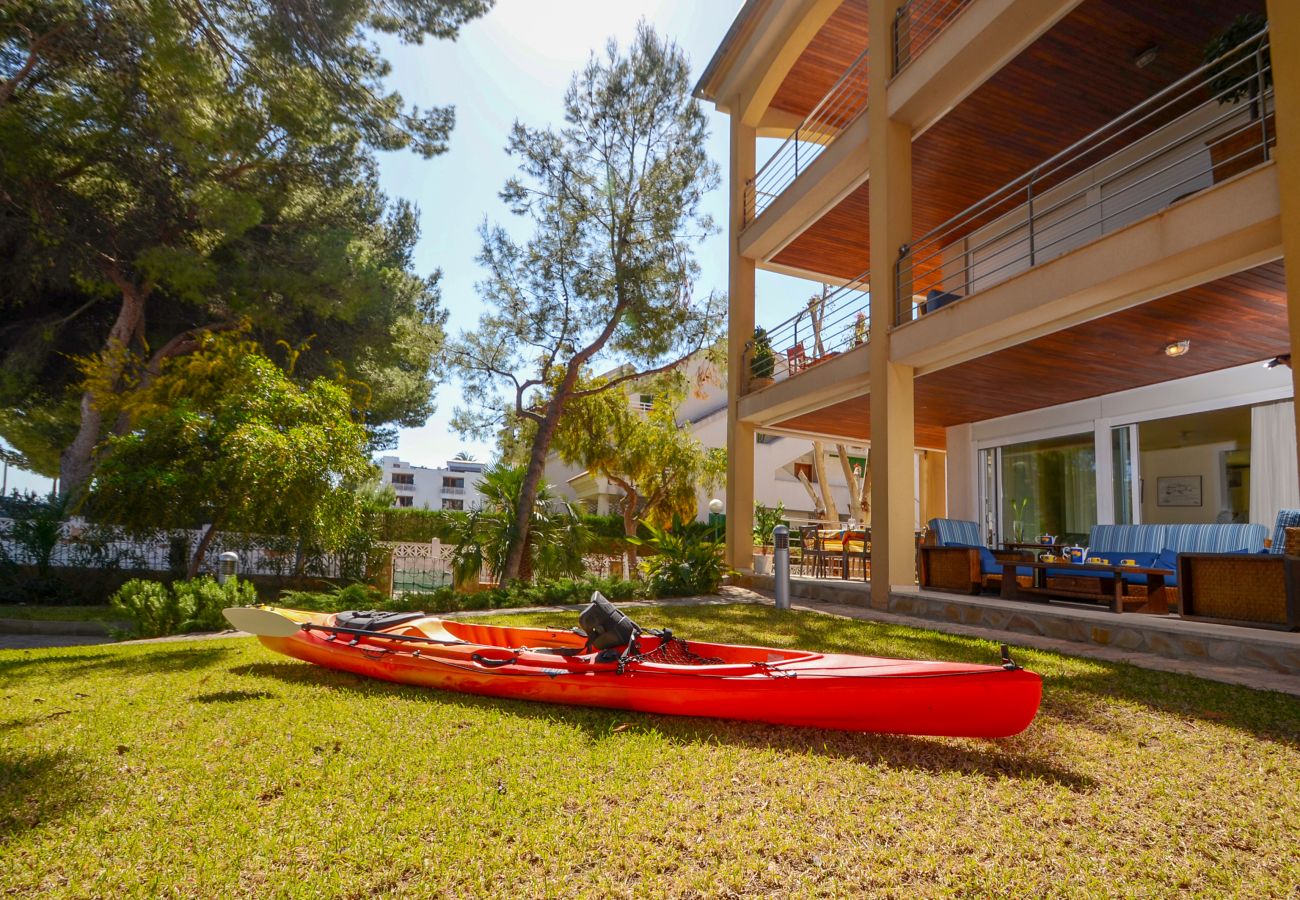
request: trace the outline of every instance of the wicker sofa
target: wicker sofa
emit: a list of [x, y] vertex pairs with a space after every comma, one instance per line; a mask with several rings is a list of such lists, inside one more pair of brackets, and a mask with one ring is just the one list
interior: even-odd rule
[[[1094, 525], [1090, 533], [1088, 555], [1116, 565], [1125, 559], [1133, 559], [1141, 566], [1165, 570], [1166, 593], [1172, 603], [1178, 595], [1178, 557], [1191, 553], [1239, 556], [1258, 553], [1264, 549], [1268, 531], [1262, 524], [1206, 524], [1162, 525], [1158, 524]], [[1048, 570], [1046, 574], [1047, 586], [1065, 589], [1097, 589], [1097, 579], [1083, 576], [1066, 568]], [[1125, 593], [1141, 596], [1146, 594], [1147, 576], [1140, 574], [1124, 575]]]

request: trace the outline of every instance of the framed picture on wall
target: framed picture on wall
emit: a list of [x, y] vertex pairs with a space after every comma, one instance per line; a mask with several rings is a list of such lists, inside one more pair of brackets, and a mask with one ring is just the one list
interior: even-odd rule
[[1199, 474], [1186, 476], [1166, 476], [1157, 478], [1157, 506], [1166, 507], [1202, 507], [1202, 478]]

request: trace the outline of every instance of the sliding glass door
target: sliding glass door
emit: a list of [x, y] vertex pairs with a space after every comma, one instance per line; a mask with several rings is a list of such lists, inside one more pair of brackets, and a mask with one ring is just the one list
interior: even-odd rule
[[1086, 541], [1092, 525], [1097, 521], [1096, 454], [1093, 432], [1029, 441], [983, 451], [981, 461], [984, 484], [986, 526], [996, 541], [1032, 540], [1042, 533], [1051, 534], [1072, 541]]

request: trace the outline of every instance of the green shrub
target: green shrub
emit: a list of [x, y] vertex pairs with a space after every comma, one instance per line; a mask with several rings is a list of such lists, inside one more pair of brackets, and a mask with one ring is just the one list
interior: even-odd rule
[[192, 581], [179, 581], [169, 586], [159, 582], [137, 579], [127, 582], [112, 596], [111, 605], [132, 620], [136, 637], [156, 637], [193, 631], [214, 631], [228, 627], [221, 611], [226, 607], [256, 604], [257, 596], [253, 583], [230, 577], [224, 585], [206, 576]]
[[346, 610], [389, 609], [389, 598], [383, 593], [365, 584], [355, 583], [329, 591], [288, 591], [282, 592], [279, 599], [286, 607], [305, 611], [324, 612], [337, 612]]
[[751, 368], [751, 374], [753, 378], [773, 378], [775, 370], [775, 355], [767, 332], [761, 327], [755, 327], [752, 343], [752, 352], [750, 360]]
[[727, 569], [722, 559], [722, 544], [708, 538], [708, 532], [676, 522], [671, 529], [659, 529], [646, 525], [652, 536], [645, 541], [637, 540], [638, 545], [647, 546], [655, 554], [640, 563], [649, 579], [651, 594], [656, 597], [686, 596], [712, 593], [716, 591]]
[[773, 530], [785, 520], [785, 507], [783, 502], [779, 501], [775, 507], [768, 507], [759, 502], [755, 502], [753, 521], [753, 541], [755, 545], [763, 548], [764, 552], [773, 542]]

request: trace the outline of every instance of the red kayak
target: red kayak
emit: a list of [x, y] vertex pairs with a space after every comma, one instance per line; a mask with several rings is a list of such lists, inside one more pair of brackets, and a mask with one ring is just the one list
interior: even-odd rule
[[907, 660], [685, 641], [666, 631], [641, 630], [601, 596], [579, 616], [585, 631], [484, 625], [428, 617], [421, 613], [313, 613], [267, 607], [236, 607], [225, 612], [235, 627], [254, 633], [271, 650], [321, 666], [399, 683], [514, 699], [865, 732], [966, 737], [1005, 737], [1024, 731], [1035, 717], [1041, 697], [1041, 677], [1014, 665], [1004, 651], [1002, 666]]

